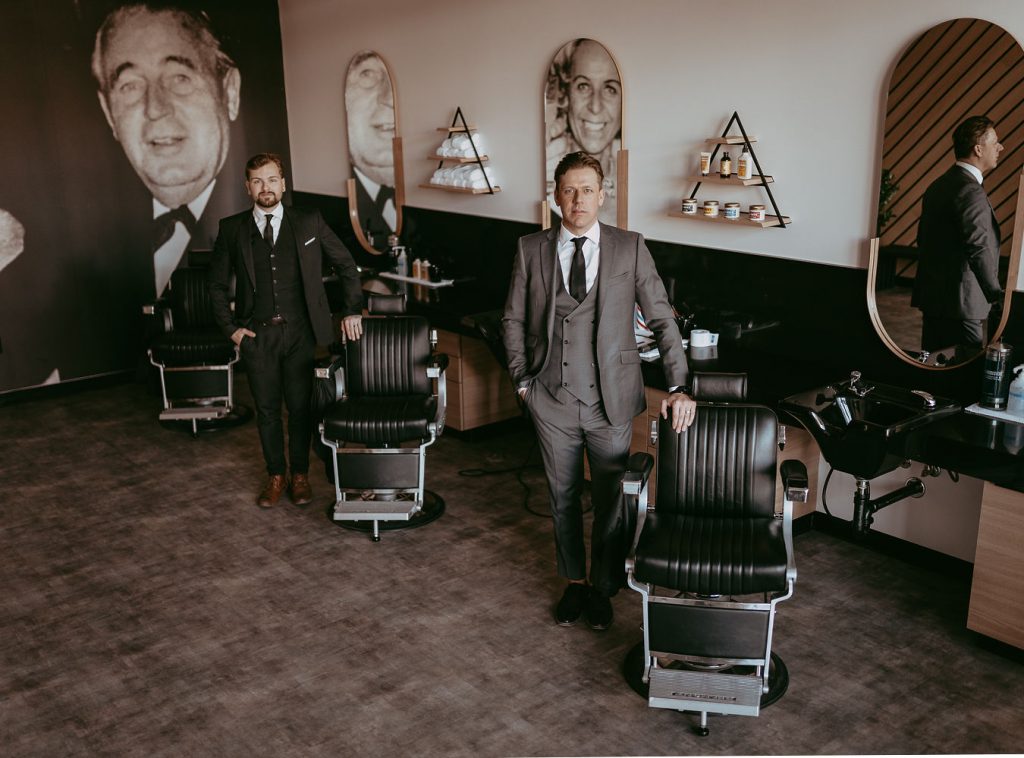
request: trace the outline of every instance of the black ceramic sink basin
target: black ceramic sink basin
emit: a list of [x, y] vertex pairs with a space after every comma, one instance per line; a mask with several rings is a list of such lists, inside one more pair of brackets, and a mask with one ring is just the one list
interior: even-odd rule
[[896, 468], [915, 454], [915, 437], [912, 433], [931, 423], [959, 411], [960, 407], [955, 402], [920, 391], [863, 380], [856, 373], [850, 380], [790, 396], [781, 401], [779, 408], [789, 413], [814, 436], [826, 460], [834, 468], [864, 479], [871, 479]]

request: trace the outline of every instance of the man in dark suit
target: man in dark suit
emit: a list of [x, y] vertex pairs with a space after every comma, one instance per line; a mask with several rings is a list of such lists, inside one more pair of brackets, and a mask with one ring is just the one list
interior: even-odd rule
[[965, 359], [978, 352], [985, 343], [985, 323], [993, 304], [1000, 303], [1004, 295], [998, 276], [1000, 237], [998, 223], [982, 183], [984, 173], [995, 168], [1002, 148], [991, 120], [983, 116], [972, 116], [959, 125], [953, 133], [955, 164], [929, 187], [924, 195], [917, 239], [919, 258], [911, 304], [923, 312], [922, 350], [933, 351], [955, 346], [958, 359]]
[[[309, 455], [312, 430], [311, 401], [315, 344], [328, 344], [336, 338], [322, 278], [322, 258], [327, 257], [343, 283], [345, 306], [342, 329], [348, 340], [361, 337], [362, 292], [358, 270], [349, 253], [318, 212], [284, 207], [280, 201], [286, 188], [282, 161], [278, 155], [266, 153], [253, 156], [246, 164], [246, 188], [255, 206], [221, 221], [209, 271], [209, 288], [218, 325], [226, 336], [240, 346], [256, 408], [261, 444], [270, 479], [256, 500], [260, 507], [274, 506], [287, 486], [291, 501], [299, 506], [311, 502], [312, 494], [308, 478]], [[282, 395], [288, 411], [289, 455], [292, 479], [288, 483], [281, 412]], [[229, 305], [232, 279], [235, 283], [235, 311]]]
[[[628, 459], [633, 417], [646, 410], [644, 386], [634, 332], [634, 303], [639, 303], [656, 338], [670, 392], [660, 410], [666, 418], [670, 407], [675, 430], [681, 431], [692, 423], [697, 404], [684, 393], [688, 367], [666, 292], [641, 235], [598, 223], [598, 211], [604, 200], [601, 162], [581, 151], [565, 156], [555, 170], [556, 200], [563, 214], [560, 226], [520, 238], [503, 318], [504, 338], [512, 380], [534, 420], [551, 494], [558, 574], [569, 581], [554, 614], [559, 625], [573, 625], [586, 610], [588, 624], [595, 629], [608, 629], [613, 615], [609, 599], [624, 584], [626, 535], [618, 484]], [[590, 579], [588, 587], [581, 505], [584, 448], [591, 467], [593, 514]]]

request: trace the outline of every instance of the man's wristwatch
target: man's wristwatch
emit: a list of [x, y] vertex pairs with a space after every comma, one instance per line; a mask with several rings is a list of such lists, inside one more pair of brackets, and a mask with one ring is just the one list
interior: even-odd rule
[[689, 387], [682, 385], [675, 385], [677, 386], [670, 387], [668, 391], [670, 395], [678, 393], [683, 393], [689, 395], [690, 389]]

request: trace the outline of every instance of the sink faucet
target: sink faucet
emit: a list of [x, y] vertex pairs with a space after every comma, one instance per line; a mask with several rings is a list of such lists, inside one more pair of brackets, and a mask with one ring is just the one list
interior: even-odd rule
[[875, 388], [861, 383], [861, 372], [854, 370], [850, 373], [849, 388], [852, 393], [858, 397], [863, 397], [869, 392]]
[[918, 390], [911, 390], [911, 394], [918, 396], [922, 399], [925, 408], [931, 409], [936, 407], [936, 402], [934, 396], [926, 391]]

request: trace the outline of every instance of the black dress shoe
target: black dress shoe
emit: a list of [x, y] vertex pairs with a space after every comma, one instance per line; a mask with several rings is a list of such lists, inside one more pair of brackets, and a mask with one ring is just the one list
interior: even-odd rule
[[587, 598], [586, 607], [587, 622], [591, 629], [598, 631], [602, 631], [606, 630], [611, 626], [613, 618], [613, 611], [610, 599], [595, 589], [591, 588]]
[[555, 610], [555, 617], [558, 624], [564, 626], [571, 626], [575, 624], [582, 614], [588, 598], [589, 590], [588, 585], [577, 583], [569, 583]]

